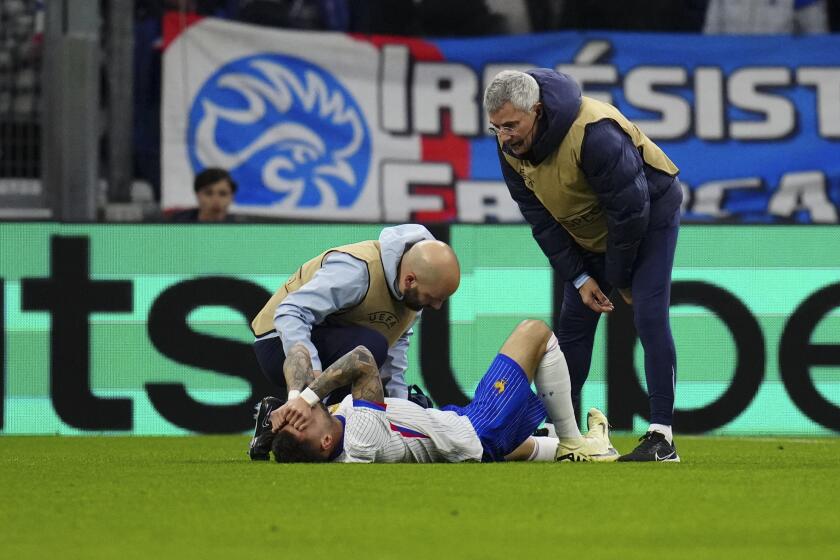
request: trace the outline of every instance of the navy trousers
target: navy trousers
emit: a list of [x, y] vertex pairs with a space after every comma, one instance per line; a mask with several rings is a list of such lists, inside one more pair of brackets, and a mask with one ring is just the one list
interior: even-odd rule
[[[316, 325], [311, 332], [311, 340], [318, 352], [324, 370], [345, 354], [360, 345], [365, 346], [373, 355], [380, 369], [387, 358], [388, 344], [384, 336], [374, 330], [359, 326], [338, 326]], [[283, 364], [286, 358], [280, 337], [254, 341], [254, 350], [259, 364], [266, 378], [281, 391], [278, 395], [285, 398], [286, 386], [283, 370]], [[337, 403], [350, 392], [349, 386], [334, 390], [324, 401], [328, 403]]]
[[[645, 376], [650, 402], [651, 422], [672, 426], [676, 373], [676, 356], [669, 318], [671, 276], [679, 226], [679, 203], [682, 195], [676, 182], [661, 198], [651, 204], [649, 229], [639, 248], [632, 278], [632, 288], [634, 323], [645, 354]], [[596, 328], [601, 314], [594, 312], [583, 303], [578, 291], [571, 282], [566, 282], [557, 335], [560, 346], [568, 363], [575, 407], [579, 410], [581, 390], [589, 372]], [[609, 295], [613, 289], [604, 279], [605, 255], [582, 251], [587, 272], [597, 281], [602, 292]], [[617, 291], [609, 296], [613, 301], [621, 297]]]

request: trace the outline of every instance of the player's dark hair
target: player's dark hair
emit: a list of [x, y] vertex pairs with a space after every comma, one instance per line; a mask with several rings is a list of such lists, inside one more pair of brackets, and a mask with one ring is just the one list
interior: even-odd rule
[[233, 193], [236, 193], [237, 189], [237, 184], [226, 170], [219, 168], [208, 168], [197, 174], [194, 180], [194, 190], [197, 194], [202, 188], [222, 180], [227, 180]]
[[318, 450], [305, 443], [298, 440], [290, 432], [280, 431], [275, 436], [272, 442], [272, 450], [276, 462], [281, 463], [305, 463], [326, 462], [327, 458], [323, 457]]

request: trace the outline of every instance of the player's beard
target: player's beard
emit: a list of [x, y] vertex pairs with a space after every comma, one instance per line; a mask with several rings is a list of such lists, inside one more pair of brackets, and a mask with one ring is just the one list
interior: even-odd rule
[[404, 305], [410, 309], [417, 312], [421, 311], [424, 307], [419, 300], [419, 296], [417, 288], [405, 288], [403, 295], [403, 301]]

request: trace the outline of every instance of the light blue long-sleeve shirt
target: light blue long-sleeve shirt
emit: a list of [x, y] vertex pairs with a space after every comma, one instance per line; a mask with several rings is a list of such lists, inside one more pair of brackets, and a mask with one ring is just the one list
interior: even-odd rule
[[[357, 306], [365, 297], [369, 284], [369, 271], [365, 263], [347, 254], [336, 252], [327, 256], [322, 266], [309, 281], [284, 299], [275, 311], [274, 324], [287, 355], [292, 346], [297, 343], [305, 344], [310, 353], [313, 369], [322, 370], [322, 365], [318, 353], [311, 341], [311, 331], [313, 326], [323, 323], [329, 315]], [[426, 228], [412, 223], [384, 229], [380, 237], [380, 247], [387, 281], [393, 297], [402, 300], [397, 284], [399, 261], [408, 246], [421, 240], [434, 238]], [[379, 373], [389, 397], [407, 398], [408, 392], [405, 375], [408, 363], [407, 352], [413, 329], [409, 328], [389, 349], [387, 357]], [[418, 312], [415, 322], [421, 317]]]

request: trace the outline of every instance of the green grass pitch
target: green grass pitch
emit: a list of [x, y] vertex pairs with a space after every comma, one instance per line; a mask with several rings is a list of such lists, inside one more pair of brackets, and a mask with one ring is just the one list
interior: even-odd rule
[[[840, 438], [802, 439], [679, 437], [680, 464], [605, 464], [285, 465], [249, 462], [244, 452], [248, 437], [5, 437], [0, 437], [0, 558], [162, 559], [167, 558], [387, 558], [391, 559], [578, 558], [840, 558]], [[627, 452], [635, 443], [630, 437], [613, 437], [616, 447]]]

